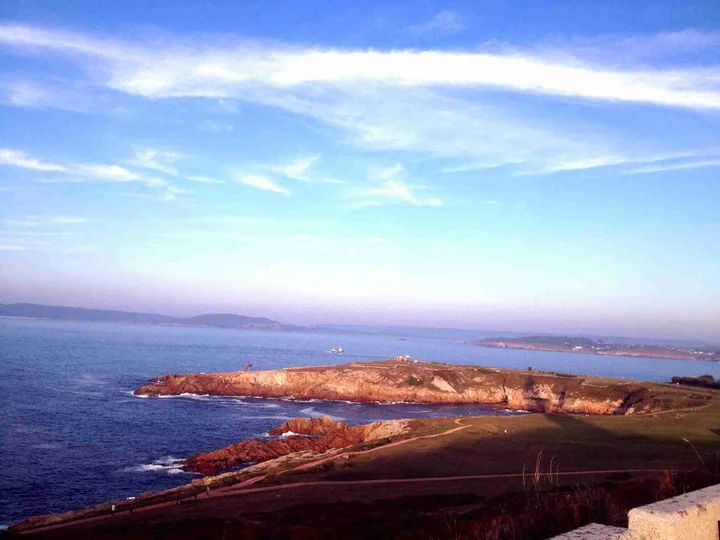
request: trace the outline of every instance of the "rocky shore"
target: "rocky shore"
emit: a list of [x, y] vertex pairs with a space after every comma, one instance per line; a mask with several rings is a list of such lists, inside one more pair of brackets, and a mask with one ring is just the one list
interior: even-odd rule
[[228, 396], [337, 400], [358, 402], [469, 403], [498, 405], [508, 409], [541, 412], [616, 415], [650, 413], [688, 405], [666, 399], [660, 386], [654, 384], [592, 377], [447, 364], [418, 362], [393, 359], [382, 361], [318, 367], [288, 368], [277, 370], [203, 374], [178, 374], [159, 377], [135, 391], [136, 395], [156, 396], [190, 394]]
[[337, 422], [328, 417], [294, 418], [269, 431], [270, 436], [279, 436], [283, 438], [268, 440], [246, 440], [212, 452], [197, 454], [186, 460], [184, 469], [209, 475], [248, 463], [260, 463], [297, 452], [309, 451], [318, 452], [342, 448], [365, 442], [385, 439], [410, 432], [410, 420], [394, 420], [355, 426], [350, 426], [343, 422]]

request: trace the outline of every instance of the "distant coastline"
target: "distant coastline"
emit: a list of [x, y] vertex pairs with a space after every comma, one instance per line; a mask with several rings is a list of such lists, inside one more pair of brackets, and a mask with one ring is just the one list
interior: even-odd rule
[[54, 306], [24, 303], [0, 304], [0, 317], [31, 320], [53, 320], [114, 323], [155, 326], [192, 327], [202, 327], [253, 330], [296, 331], [314, 331], [315, 329], [301, 326], [289, 325], [264, 317], [255, 317], [233, 314], [204, 314], [187, 318], [180, 318], [164, 315], [148, 313], [92, 309], [76, 307]]
[[614, 343], [586, 338], [559, 336], [526, 336], [514, 338], [489, 338], [468, 342], [472, 345], [494, 348], [559, 352], [611, 356], [657, 358], [685, 360], [701, 360], [715, 362], [720, 362], [720, 347], [676, 347], [667, 345], [633, 344]]

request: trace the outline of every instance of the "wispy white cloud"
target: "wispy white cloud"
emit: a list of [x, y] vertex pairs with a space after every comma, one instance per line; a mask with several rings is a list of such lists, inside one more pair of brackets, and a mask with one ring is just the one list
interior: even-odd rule
[[[608, 167], [624, 167], [642, 165], [646, 166], [634, 170], [653, 172], [660, 170], [666, 170], [665, 167], [674, 166], [663, 163], [674, 160], [684, 160], [718, 154], [718, 148], [711, 148], [707, 150], [694, 150], [688, 149], [680, 151], [673, 151], [657, 154], [644, 154], [636, 151], [626, 152], [619, 151], [615, 154], [594, 156], [580, 159], [569, 159], [565, 161], [561, 160], [538, 168], [521, 171], [517, 173], [521, 175], [530, 174], [543, 174], [559, 172], [567, 172]], [[714, 160], [706, 160], [695, 162], [713, 164]], [[679, 167], [680, 168], [695, 168], [689, 166]], [[626, 170], [626, 173], [632, 171]]]
[[0, 251], [24, 251], [30, 249], [26, 246], [15, 244], [0, 244]]
[[69, 254], [87, 253], [90, 252], [97, 251], [97, 246], [90, 244], [82, 244], [70, 247], [64, 250], [64, 253]]
[[138, 174], [118, 165], [77, 165], [74, 169], [84, 176], [100, 179], [122, 182], [134, 182], [142, 177]]
[[[515, 163], [519, 169], [529, 171], [576, 170], [595, 163], [624, 163], [634, 156], [644, 161], [659, 151], [642, 137], [629, 141], [593, 128], [577, 129], [581, 121], [569, 116], [533, 117], [510, 105], [503, 106], [488, 97], [488, 90], [598, 101], [683, 108], [700, 112], [720, 108], [720, 67], [683, 62], [656, 69], [621, 51], [641, 48], [635, 43], [624, 43], [622, 38], [611, 38], [617, 50], [612, 62], [594, 53], [598, 45], [558, 50], [551, 46], [512, 48], [491, 44], [475, 50], [383, 50], [265, 46], [240, 42], [201, 40], [183, 43], [170, 37], [133, 43], [18, 25], [0, 25], [0, 43], [23, 51], [60, 53], [86, 69], [92, 88], [103, 88], [153, 99], [178, 97], [207, 98], [223, 103], [252, 102], [307, 116], [346, 132], [350, 143], [375, 151], [401, 150], [434, 156], [460, 158], [478, 169]], [[644, 46], [669, 49], [712, 46], [715, 35], [680, 34], [658, 38]], [[308, 171], [288, 171], [290, 175], [307, 176]], [[438, 20], [453, 24], [453, 18], [446, 15]]]
[[205, 176], [197, 175], [185, 175], [184, 178], [191, 181], [200, 183], [213, 184], [220, 184], [225, 181]]
[[104, 59], [108, 63], [98, 75], [106, 77], [103, 82], [110, 88], [148, 97], [203, 97], [244, 99], [241, 90], [248, 85], [255, 84], [285, 88], [305, 84], [359, 84], [378, 83], [395, 86], [479, 86], [498, 87], [520, 92], [556, 94], [581, 98], [633, 102], [697, 108], [720, 108], [719, 70], [711, 68], [688, 68], [657, 70], [630, 66], [625, 69], [608, 69], [583, 63], [581, 58], [549, 58], [531, 50], [507, 54], [481, 52], [396, 50], [388, 51], [337, 49], [260, 48], [243, 44], [220, 47], [197, 43], [194, 48], [148, 43], [130, 44], [99, 39], [84, 35], [17, 25], [0, 25], [0, 43], [25, 49], [53, 51]]
[[368, 181], [365, 185], [353, 187], [346, 192], [358, 207], [377, 206], [389, 204], [409, 204], [415, 206], [428, 206], [433, 207], [442, 206], [442, 200], [436, 197], [422, 195], [417, 193], [425, 188], [411, 185], [404, 180], [408, 172], [400, 163], [392, 166], [375, 168], [368, 173]]
[[386, 239], [381, 237], [373, 237], [367, 239], [367, 242], [373, 244], [383, 243], [386, 242]]
[[72, 225], [84, 223], [88, 222], [87, 218], [78, 216], [26, 216], [25, 218], [19, 219], [4, 219], [0, 220], [0, 223], [11, 226], [30, 227], [36, 227], [56, 225]]
[[150, 193], [128, 192], [121, 193], [123, 196], [165, 203], [172, 202], [180, 200], [180, 196], [192, 194], [192, 191], [183, 188], [179, 188], [168, 184], [169, 185], [162, 185], [156, 186], [160, 188], [157, 193]]
[[87, 92], [82, 86], [76, 88], [71, 84], [65, 84], [60, 80], [54, 79], [41, 81], [30, 79], [28, 74], [23, 73], [22, 75], [0, 77], [0, 104], [17, 107], [36, 109], [50, 108], [75, 112], [82, 112], [91, 111], [103, 114], [115, 114], [119, 111], [113, 107], [109, 107], [107, 101], [104, 96]]
[[254, 175], [242, 174], [237, 176], [237, 181], [242, 184], [259, 189], [279, 193], [285, 195], [289, 195], [290, 191], [280, 186], [279, 186], [270, 179], [264, 176]]
[[418, 35], [440, 33], [448, 33], [448, 34], [461, 32], [466, 28], [461, 17], [457, 12], [449, 10], [445, 10], [438, 13], [428, 21], [424, 23], [409, 27], [412, 34]]
[[[571, 51], [573, 56], [583, 58], [591, 62], [607, 65], [623, 65], [629, 61], [639, 64], [655, 63], [659, 60], [664, 62], [679, 61], [684, 64], [692, 63], [692, 54], [720, 49], [720, 33], [709, 33], [690, 28], [676, 31], [645, 35], [605, 35], [590, 37], [556, 38], [547, 40], [534, 48], [541, 54], [555, 57], [566, 56], [562, 51]], [[512, 52], [505, 46], [501, 46], [501, 50]]]
[[310, 179], [309, 174], [309, 169], [319, 160], [320, 156], [315, 155], [298, 158], [287, 164], [265, 166], [266, 168], [274, 172], [291, 179], [302, 181], [306, 181]]
[[720, 167], [720, 159], [711, 159], [707, 160], [692, 161], [681, 163], [670, 163], [644, 166], [635, 168], [625, 171], [625, 174], [647, 174], [651, 173], [690, 169], [713, 167]]
[[199, 125], [200, 129], [216, 133], [228, 133], [234, 130], [234, 126], [230, 124], [222, 122], [211, 120], [203, 120]]
[[[37, 178], [34, 182], [44, 184], [69, 183], [80, 183], [90, 181], [99, 181], [123, 183], [140, 183], [150, 188], [160, 191], [160, 195], [148, 195], [146, 198], [164, 201], [172, 201], [177, 199], [179, 195], [191, 194], [191, 191], [174, 186], [167, 180], [138, 172], [116, 164], [97, 164], [71, 163], [63, 165], [52, 164], [43, 162], [21, 151], [8, 149], [0, 149], [0, 165], [16, 166], [41, 172], [54, 172], [57, 176]], [[170, 174], [164, 162], [172, 158], [175, 154], [152, 151], [137, 152], [135, 165], [149, 169]], [[204, 181], [208, 184], [211, 179], [202, 177], [195, 177], [204, 179], [195, 181]]]
[[178, 175], [178, 171], [174, 164], [180, 157], [178, 153], [149, 148], [136, 148], [134, 158], [128, 163], [134, 166], [146, 169], [153, 170], [174, 176]]
[[0, 165], [4, 165], [46, 172], [65, 172], [66, 168], [60, 165], [42, 162], [29, 156], [25, 152], [4, 148], [0, 150]]

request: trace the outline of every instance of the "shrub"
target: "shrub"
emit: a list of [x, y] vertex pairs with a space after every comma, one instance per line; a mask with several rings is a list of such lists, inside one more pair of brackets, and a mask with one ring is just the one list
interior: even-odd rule
[[720, 381], [716, 381], [712, 375], [703, 375], [696, 377], [686, 377], [676, 376], [672, 377], [671, 382], [676, 384], [714, 389], [720, 389]]

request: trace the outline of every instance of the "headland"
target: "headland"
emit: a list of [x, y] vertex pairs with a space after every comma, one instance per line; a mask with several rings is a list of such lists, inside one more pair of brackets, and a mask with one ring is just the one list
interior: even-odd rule
[[488, 338], [469, 342], [473, 345], [494, 348], [560, 352], [614, 356], [660, 358], [684, 360], [699, 360], [720, 362], [720, 347], [714, 346], [681, 347], [668, 345], [636, 344], [621, 343], [581, 337], [555, 336], [527, 336], [510, 338], [502, 337]]
[[512, 410], [539, 412], [615, 415], [645, 414], [694, 405], [686, 400], [677, 401], [675, 393], [668, 393], [667, 387], [659, 384], [568, 374], [513, 370], [465, 365], [420, 362], [402, 358], [331, 366], [287, 368], [277, 370], [167, 375], [155, 378], [152, 383], [136, 390], [135, 395], [160, 396], [187, 394], [331, 400], [371, 403], [405, 402], [410, 403], [464, 403], [497, 405]]

